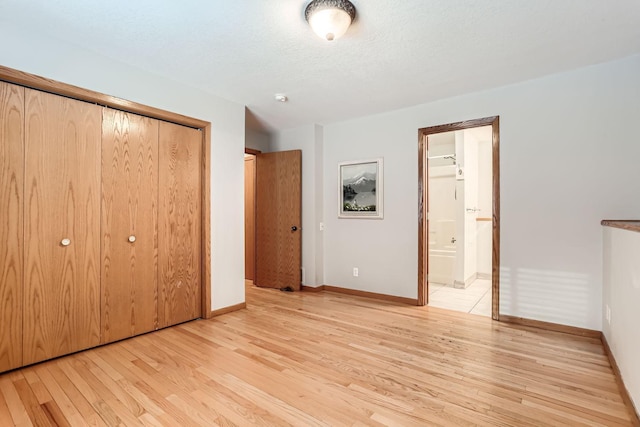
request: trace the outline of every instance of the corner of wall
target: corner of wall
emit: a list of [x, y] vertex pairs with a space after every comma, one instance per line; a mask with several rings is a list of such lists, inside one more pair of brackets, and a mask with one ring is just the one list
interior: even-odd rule
[[315, 253], [315, 258], [316, 276], [315, 281], [316, 285], [324, 285], [325, 278], [324, 259], [324, 193], [323, 189], [324, 181], [324, 127], [317, 124], [315, 126], [315, 138], [314, 149], [315, 171], [314, 169], [315, 181], [314, 195], [315, 201], [315, 224], [316, 228]]

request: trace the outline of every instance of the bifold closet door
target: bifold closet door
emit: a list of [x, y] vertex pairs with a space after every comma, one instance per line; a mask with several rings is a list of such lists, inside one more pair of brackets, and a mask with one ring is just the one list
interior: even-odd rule
[[102, 342], [106, 343], [151, 331], [157, 328], [157, 261], [158, 141], [158, 120], [106, 108], [103, 112], [102, 169], [102, 270], [101, 278]]
[[159, 296], [158, 315], [161, 328], [197, 318], [201, 316], [201, 201], [202, 133], [198, 130], [166, 122], [160, 122], [159, 141], [160, 174], [159, 195]]
[[23, 191], [24, 107], [24, 88], [0, 81], [0, 372], [22, 366], [22, 299], [23, 277]]
[[25, 264], [23, 318], [23, 364], [28, 364], [98, 345], [100, 341], [100, 155], [102, 110], [99, 106], [26, 88], [25, 95]]

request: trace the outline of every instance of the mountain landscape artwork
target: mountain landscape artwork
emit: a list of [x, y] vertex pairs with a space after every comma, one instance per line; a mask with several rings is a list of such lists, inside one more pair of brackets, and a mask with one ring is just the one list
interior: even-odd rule
[[340, 163], [339, 170], [339, 180], [340, 204], [339, 217], [344, 218], [382, 218], [382, 209], [381, 201], [382, 183], [381, 179], [382, 175], [382, 158], [369, 161], [347, 162]]

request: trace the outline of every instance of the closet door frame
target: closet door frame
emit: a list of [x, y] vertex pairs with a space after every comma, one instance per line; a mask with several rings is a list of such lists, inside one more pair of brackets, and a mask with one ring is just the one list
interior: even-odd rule
[[211, 226], [210, 185], [211, 123], [201, 120], [141, 104], [60, 82], [6, 67], [0, 65], [0, 80], [38, 90], [129, 112], [202, 130], [201, 187], [201, 232], [202, 236], [201, 253], [201, 317], [207, 319], [213, 317], [211, 309]]

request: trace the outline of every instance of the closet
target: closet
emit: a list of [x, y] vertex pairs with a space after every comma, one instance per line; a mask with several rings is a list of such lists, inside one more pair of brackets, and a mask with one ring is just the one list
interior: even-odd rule
[[0, 81], [0, 372], [195, 319], [202, 315], [202, 194], [203, 135], [201, 130]]
[[24, 187], [23, 183], [24, 143], [24, 88], [16, 85], [0, 82], [0, 372], [18, 367], [22, 364], [22, 299], [23, 277], [23, 217]]
[[159, 288], [160, 294], [158, 310], [159, 326], [164, 327], [187, 321], [198, 317], [201, 310], [201, 250], [201, 199], [200, 166], [202, 139], [200, 131], [171, 123], [160, 122], [160, 181], [159, 238]]
[[22, 310], [23, 314], [23, 364], [29, 364], [97, 345], [100, 341], [100, 261], [100, 170], [101, 110], [99, 106], [29, 89], [25, 89], [24, 184], [24, 290]]
[[158, 327], [157, 316], [157, 268], [158, 246], [157, 214], [158, 202], [158, 139], [159, 125], [157, 120], [112, 109], [105, 108], [103, 112], [102, 131], [102, 271], [101, 279], [102, 342], [106, 343], [154, 330]]

